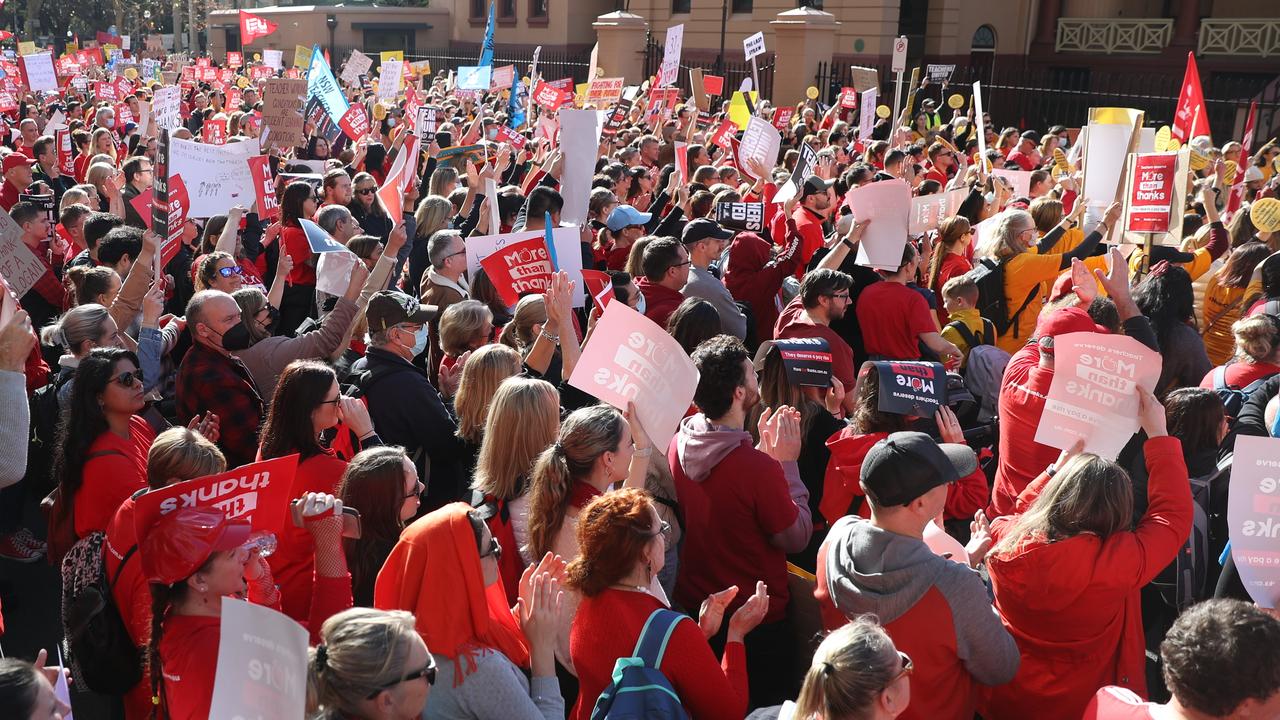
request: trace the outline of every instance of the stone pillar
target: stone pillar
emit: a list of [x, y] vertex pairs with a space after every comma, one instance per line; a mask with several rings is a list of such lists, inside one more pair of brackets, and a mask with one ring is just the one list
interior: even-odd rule
[[1179, 0], [1174, 25], [1174, 33], [1171, 45], [1186, 47], [1195, 47], [1198, 43], [1200, 21], [1198, 0]]
[[1037, 32], [1034, 42], [1039, 45], [1053, 46], [1056, 42], [1056, 30], [1057, 22], [1061, 15], [1062, 7], [1062, 0], [1040, 0]]
[[637, 85], [644, 80], [644, 56], [648, 25], [644, 18], [624, 11], [615, 11], [598, 17], [592, 26], [597, 32], [599, 47], [597, 62], [605, 77], [624, 77], [627, 85]]
[[775, 105], [789, 105], [798, 103], [805, 99], [805, 89], [813, 85], [820, 61], [830, 63], [834, 54], [836, 33], [840, 25], [833, 14], [807, 7], [803, 7], [779, 13], [776, 20], [770, 22], [776, 38], [774, 43], [775, 63], [772, 100]]

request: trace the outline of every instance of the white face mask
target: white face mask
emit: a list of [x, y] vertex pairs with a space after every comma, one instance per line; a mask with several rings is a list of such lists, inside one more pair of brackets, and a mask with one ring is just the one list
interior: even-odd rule
[[638, 313], [644, 314], [646, 310], [646, 305], [645, 296], [641, 292], [638, 297], [637, 303], [635, 308]]

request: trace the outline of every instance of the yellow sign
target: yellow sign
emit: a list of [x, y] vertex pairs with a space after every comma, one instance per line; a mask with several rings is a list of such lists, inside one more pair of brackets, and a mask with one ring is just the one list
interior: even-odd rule
[[20, 56], [25, 56], [34, 54], [36, 52], [35, 43], [32, 41], [20, 41], [18, 44], [18, 52]]
[[1236, 162], [1229, 160], [1225, 162], [1225, 167], [1223, 179], [1225, 185], [1229, 187], [1234, 184], [1238, 171], [1238, 166]]
[[809, 86], [806, 90], [806, 97], [811, 100], [817, 100], [819, 93], [818, 89], [814, 86]]
[[236, 85], [242, 89], [246, 88], [249, 84], [249, 80], [242, 76], [236, 80]]
[[1210, 158], [1194, 150], [1190, 150], [1190, 169], [1193, 171], [1198, 171], [1208, 167]]
[[1181, 149], [1182, 145], [1181, 141], [1176, 138], [1171, 138], [1168, 144], [1167, 151], [1177, 151]]
[[310, 66], [312, 51], [310, 47], [301, 45], [296, 45], [293, 66], [302, 70], [308, 70]]
[[138, 72], [136, 68], [130, 67], [125, 69], [124, 75], [127, 79], [131, 81], [136, 80], [138, 76]]
[[[741, 91], [734, 91], [729, 106], [729, 119], [740, 128], [745, 128], [751, 116], [747, 106], [746, 98]], [[751, 90], [748, 94], [753, 105], [758, 102], [758, 93]]]
[[1280, 231], [1280, 201], [1275, 198], [1264, 198], [1254, 202], [1250, 210], [1250, 218], [1257, 229], [1268, 232]]
[[963, 96], [957, 93], [948, 97], [947, 102], [948, 106], [953, 109], [959, 109], [964, 106], [965, 102]]
[[1172, 138], [1171, 133], [1171, 128], [1166, 125], [1158, 129], [1155, 136], [1154, 149], [1157, 152], [1165, 152], [1169, 150], [1169, 143]]
[[1073, 168], [1069, 162], [1065, 153], [1061, 148], [1055, 148], [1053, 152], [1054, 164], [1054, 170], [1059, 175], [1067, 175], [1071, 173]]
[[879, 105], [876, 109], [876, 116], [882, 119], [886, 119], [890, 117], [892, 111], [890, 109], [887, 105]]
[[380, 53], [380, 60], [382, 64], [394, 61], [395, 62], [403, 62], [404, 58], [404, 51], [384, 51]]
[[254, 53], [253, 56], [253, 61], [256, 62], [261, 62], [262, 58], [261, 54], [259, 53]]
[[66, 45], [65, 53], [74, 53], [79, 51], [79, 42], [67, 42]]

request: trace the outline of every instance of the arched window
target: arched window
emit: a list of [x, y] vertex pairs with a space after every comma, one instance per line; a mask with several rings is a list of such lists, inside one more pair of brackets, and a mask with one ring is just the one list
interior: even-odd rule
[[974, 33], [971, 43], [971, 51], [994, 51], [996, 48], [996, 33], [993, 27], [989, 25], [981, 25]]

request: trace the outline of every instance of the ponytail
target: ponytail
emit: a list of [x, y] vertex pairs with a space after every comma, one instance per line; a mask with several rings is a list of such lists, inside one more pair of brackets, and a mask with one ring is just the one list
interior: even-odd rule
[[162, 662], [159, 649], [162, 638], [164, 621], [175, 599], [184, 592], [185, 585], [181, 583], [172, 586], [168, 586], [152, 583], [150, 587], [152, 598], [152, 607], [151, 630], [147, 648], [146, 657], [152, 707], [150, 715], [150, 720], [158, 720], [168, 717], [167, 707], [164, 706], [163, 677]]
[[[935, 289], [943, 260], [953, 247], [964, 238], [970, 230], [970, 225], [967, 219], [962, 216], [954, 216], [943, 219], [940, 223], [937, 233], [937, 243], [933, 250], [926, 276], [926, 288]], [[940, 293], [941, 289], [939, 286], [935, 291]]]

